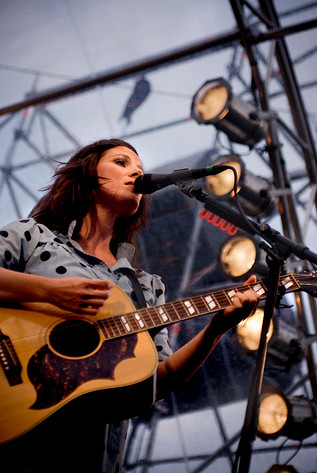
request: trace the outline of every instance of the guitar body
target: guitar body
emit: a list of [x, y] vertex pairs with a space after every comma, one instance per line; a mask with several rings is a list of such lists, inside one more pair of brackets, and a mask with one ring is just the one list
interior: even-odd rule
[[85, 317], [63, 312], [48, 304], [34, 304], [26, 309], [0, 308], [0, 328], [3, 336], [8, 337], [20, 366], [20, 378], [10, 384], [4, 363], [0, 369], [0, 444], [5, 444], [21, 436], [50, 418], [54, 414], [72, 405], [79, 405], [82, 400], [87, 408], [92, 405], [95, 413], [100, 410], [106, 421], [111, 422], [134, 416], [144, 411], [154, 403], [157, 361], [157, 352], [154, 344], [147, 331], [105, 341], [96, 321], [118, 314], [125, 314], [135, 309], [130, 300], [118, 287], [112, 289], [112, 294], [96, 317]]
[[[157, 358], [157, 352], [153, 342], [147, 331], [216, 312], [230, 306], [237, 291], [241, 292], [252, 289], [264, 300], [267, 290], [263, 282], [257, 281], [252, 284], [213, 292], [157, 306], [135, 310], [129, 298], [116, 286], [111, 295], [96, 317], [86, 317], [64, 312], [49, 304], [28, 304], [26, 309], [0, 307], [0, 458], [9, 465], [8, 473], [26, 472], [29, 468], [14, 468], [13, 463], [26, 459], [29, 466], [40, 456], [56, 460], [57, 467], [52, 469], [49, 463], [49, 471], [60, 471], [59, 460], [55, 452], [60, 451], [62, 455], [71, 450], [78, 456], [81, 451], [92, 452], [96, 444], [96, 438], [102, 438], [105, 423], [115, 423], [119, 420], [140, 415], [153, 404], [155, 397]], [[297, 275], [284, 275], [280, 277], [280, 294], [302, 290], [317, 297], [316, 273], [304, 273]], [[59, 447], [50, 452], [50, 443]], [[89, 466], [79, 471], [91, 471]], [[64, 471], [75, 471], [72, 466]], [[97, 431], [101, 434], [97, 437], [92, 434]]]

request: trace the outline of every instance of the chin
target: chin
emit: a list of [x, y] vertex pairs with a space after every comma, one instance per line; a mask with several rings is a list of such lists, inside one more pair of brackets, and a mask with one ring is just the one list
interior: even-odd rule
[[123, 204], [123, 210], [124, 208], [123, 216], [127, 217], [131, 217], [132, 216], [138, 211], [139, 207], [139, 202], [129, 202], [131, 203], [127, 203]]

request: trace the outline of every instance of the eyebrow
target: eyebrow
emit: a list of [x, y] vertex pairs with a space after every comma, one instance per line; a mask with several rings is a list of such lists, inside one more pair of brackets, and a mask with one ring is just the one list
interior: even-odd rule
[[[131, 162], [132, 160], [130, 156], [123, 153], [119, 153], [115, 155], [113, 155], [114, 159], [115, 157], [119, 157], [119, 156], [123, 157], [127, 159]], [[137, 164], [136, 167], [142, 171], [143, 173], [144, 171], [143, 166], [141, 164]]]

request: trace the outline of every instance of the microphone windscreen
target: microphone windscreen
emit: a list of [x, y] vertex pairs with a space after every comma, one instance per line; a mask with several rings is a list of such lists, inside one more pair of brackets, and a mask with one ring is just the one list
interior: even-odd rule
[[145, 194], [149, 194], [155, 191], [156, 190], [152, 184], [151, 178], [152, 174], [145, 174], [143, 175], [138, 177], [134, 182], [134, 189], [136, 193]]

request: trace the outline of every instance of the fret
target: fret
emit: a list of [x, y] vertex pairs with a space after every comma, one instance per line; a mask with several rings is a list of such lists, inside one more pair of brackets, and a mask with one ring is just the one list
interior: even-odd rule
[[125, 315], [121, 315], [119, 318], [120, 321], [123, 327], [127, 334], [132, 332], [132, 328], [129, 322], [129, 321]]
[[108, 319], [103, 319], [98, 322], [98, 325], [102, 327], [101, 328], [102, 332], [106, 339], [112, 339], [113, 337], [113, 333], [109, 324]]
[[198, 312], [193, 300], [194, 299], [188, 299], [183, 301], [183, 305], [185, 308], [189, 316], [192, 317], [196, 315], [199, 315], [199, 312]]
[[152, 328], [156, 326], [156, 325], [153, 321], [151, 314], [151, 308], [142, 308], [140, 310], [126, 314], [122, 322], [127, 330], [136, 332]]
[[178, 304], [176, 303], [178, 302], [173, 303], [173, 302], [165, 305], [166, 311], [168, 315], [170, 322], [176, 322], [182, 319], [178, 316], [178, 312], [175, 308], [174, 305]]
[[182, 302], [183, 301], [176, 301], [174, 302], [173, 303], [173, 307], [177, 315], [177, 319], [174, 319], [174, 321], [176, 321], [183, 320], [188, 318], [188, 314]]
[[170, 319], [166, 310], [164, 306], [157, 306], [155, 309], [156, 313], [158, 317], [159, 323], [166, 324], [164, 323], [169, 323], [167, 322], [171, 320]]
[[109, 319], [113, 330], [117, 336], [121, 336], [125, 334], [125, 331], [123, 334], [122, 331], [121, 323], [119, 327], [118, 323], [119, 323], [118, 317], [114, 316], [116, 317], [112, 317]]
[[140, 317], [138, 313], [139, 312], [131, 312], [127, 314], [126, 314], [125, 318], [126, 317], [130, 326], [132, 327], [132, 331], [136, 333], [137, 332], [138, 332], [142, 329], [141, 327], [142, 323], [140, 324], [139, 321]]
[[178, 300], [180, 301], [177, 301], [173, 302], [173, 307], [176, 311], [177, 312], [178, 320], [184, 320], [188, 319], [189, 315], [190, 315], [187, 307], [185, 306], [184, 301]]
[[168, 318], [167, 315], [163, 315], [165, 314], [164, 306], [152, 306], [154, 307], [148, 307], [147, 310], [150, 316], [154, 328], [155, 327], [159, 326], [167, 322]]
[[210, 308], [207, 304], [203, 296], [196, 296], [191, 300], [194, 300], [195, 306], [200, 316], [208, 313], [210, 313]]
[[147, 307], [141, 310], [141, 311], [143, 315], [143, 319], [145, 323], [147, 328], [150, 329], [154, 327], [156, 327], [156, 325], [153, 320], [151, 314], [152, 310], [151, 312], [150, 308]]
[[292, 276], [293, 275], [288, 275], [284, 277], [283, 277], [280, 282], [285, 288], [287, 292], [291, 287], [295, 287], [294, 286], [298, 288], [299, 287]]
[[230, 306], [231, 304], [231, 299], [230, 299], [225, 291], [218, 291], [214, 293], [214, 297], [220, 309], [223, 309], [227, 307], [229, 303]]
[[252, 285], [252, 289], [256, 292], [261, 296], [266, 295], [266, 290], [264, 286], [261, 282], [259, 282]]
[[139, 312], [135, 312], [134, 311], [133, 316], [140, 330], [144, 330], [146, 327], [146, 325]]
[[220, 308], [216, 300], [213, 296], [212, 294], [208, 294], [203, 296], [202, 297], [207, 306], [207, 308], [211, 311], [213, 311], [217, 309], [215, 308]]
[[226, 294], [228, 299], [230, 303], [230, 305], [232, 305], [233, 299], [237, 291], [235, 290], [237, 289], [231, 289], [227, 291], [226, 290]]
[[114, 337], [115, 338], [121, 335], [121, 333], [118, 329], [115, 323], [114, 317], [110, 317], [107, 319], [108, 325]]

